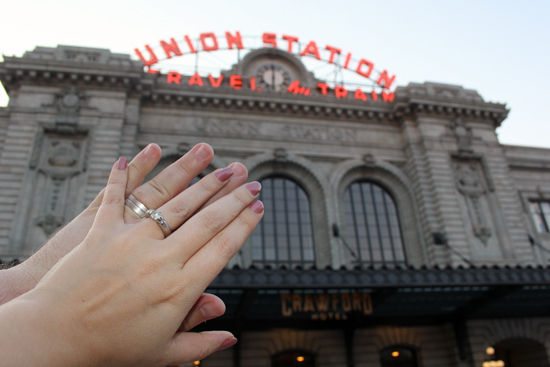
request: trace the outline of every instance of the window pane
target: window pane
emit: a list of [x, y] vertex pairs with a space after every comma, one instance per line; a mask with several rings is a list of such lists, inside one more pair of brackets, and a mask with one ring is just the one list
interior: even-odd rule
[[345, 235], [347, 241], [357, 254], [360, 262], [365, 265], [394, 263], [405, 264], [406, 262], [399, 221], [395, 204], [392, 198], [382, 187], [370, 182], [355, 182], [346, 189], [343, 200], [344, 212], [346, 223]]
[[548, 224], [550, 219], [550, 202], [531, 202], [530, 204], [533, 220], [536, 226], [539, 233], [549, 232]]
[[257, 264], [266, 263], [290, 267], [297, 265], [305, 266], [314, 264], [314, 256], [312, 222], [309, 200], [303, 189], [293, 181], [285, 178], [274, 177], [261, 180], [262, 188], [259, 199], [263, 201], [265, 213], [262, 222], [258, 225], [253, 233], [252, 250], [253, 262]]

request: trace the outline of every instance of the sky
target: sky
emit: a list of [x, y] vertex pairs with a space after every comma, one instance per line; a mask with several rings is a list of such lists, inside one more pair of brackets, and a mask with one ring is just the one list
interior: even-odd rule
[[[271, 2], [254, 0], [212, 1], [124, 0], [111, 1], [20, 0], [3, 3], [0, 27], [0, 55], [19, 56], [37, 46], [54, 47], [59, 44], [104, 48], [134, 56], [134, 48], [172, 38], [181, 39], [185, 33], [195, 39], [200, 33], [211, 32], [217, 34], [238, 31], [243, 35], [261, 36], [264, 32], [297, 36], [303, 43], [314, 39], [320, 47], [328, 44], [373, 61], [377, 67], [396, 75], [396, 85], [406, 85], [411, 82], [422, 83], [426, 81], [458, 85], [477, 90], [486, 101], [505, 103], [510, 110], [508, 117], [497, 130], [501, 144], [550, 147], [550, 115], [546, 111], [544, 102], [550, 82], [550, 26], [548, 22], [550, 11], [550, 0], [469, 0], [453, 1], [431, 0], [396, 0], [374, 1], [279, 0]], [[0, 87], [0, 106], [8, 105], [8, 97]]]

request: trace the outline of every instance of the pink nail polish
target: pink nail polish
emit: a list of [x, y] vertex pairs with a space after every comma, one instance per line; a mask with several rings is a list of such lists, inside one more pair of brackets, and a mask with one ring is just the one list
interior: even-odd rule
[[215, 176], [221, 181], [219, 182], [224, 182], [230, 178], [233, 174], [233, 170], [231, 167], [227, 167], [215, 173]]
[[228, 348], [236, 344], [238, 340], [236, 340], [238, 339], [234, 337], [232, 338], [227, 340], [223, 342], [221, 346], [219, 347], [218, 351], [220, 351]]
[[207, 158], [212, 152], [212, 150], [208, 144], [197, 144], [191, 151], [191, 152], [197, 159], [202, 160]]
[[254, 196], [255, 196], [259, 193], [261, 189], [261, 185], [259, 182], [255, 181], [246, 185], [246, 187], [250, 193]]
[[120, 157], [118, 161], [118, 166], [116, 167], [120, 170], [122, 170], [126, 169], [127, 165], [127, 159], [124, 157]]
[[264, 211], [264, 206], [262, 202], [260, 201], [255, 201], [250, 207], [251, 210], [258, 214], [262, 213], [263, 209]]

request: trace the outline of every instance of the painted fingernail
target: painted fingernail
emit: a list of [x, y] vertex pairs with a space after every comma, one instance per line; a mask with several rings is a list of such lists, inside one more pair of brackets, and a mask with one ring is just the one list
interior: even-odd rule
[[218, 351], [220, 351], [228, 348], [236, 344], [238, 340], [236, 340], [238, 339], [234, 337], [232, 338], [227, 340], [223, 342], [221, 346], [219, 347]]
[[210, 302], [201, 306], [200, 311], [206, 321], [216, 317], [221, 316], [220, 311], [214, 302]]
[[122, 170], [126, 169], [127, 165], [127, 159], [124, 157], [120, 157], [118, 161], [118, 166], [116, 167], [120, 170]]
[[211, 153], [211, 149], [209, 145], [205, 144], [199, 144], [192, 149], [192, 153], [197, 159], [202, 160], [207, 158]]
[[254, 211], [255, 213], [260, 214], [264, 210], [264, 206], [262, 202], [260, 201], [255, 201], [250, 207], [250, 209]]
[[261, 189], [261, 185], [259, 182], [255, 181], [246, 185], [246, 187], [250, 193], [254, 196], [255, 196], [259, 193]]
[[233, 174], [233, 170], [231, 167], [227, 167], [215, 173], [215, 176], [221, 181], [219, 182], [224, 182], [230, 178]]

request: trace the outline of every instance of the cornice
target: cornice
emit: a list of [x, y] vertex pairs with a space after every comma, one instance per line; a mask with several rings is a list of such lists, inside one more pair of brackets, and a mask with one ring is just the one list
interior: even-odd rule
[[269, 289], [332, 288], [366, 288], [409, 287], [443, 287], [466, 286], [515, 286], [550, 285], [550, 269], [541, 267], [534, 268], [530, 267], [500, 268], [484, 268], [406, 269], [325, 270], [275, 269], [226, 269], [211, 283], [210, 288], [223, 289], [256, 288]]

